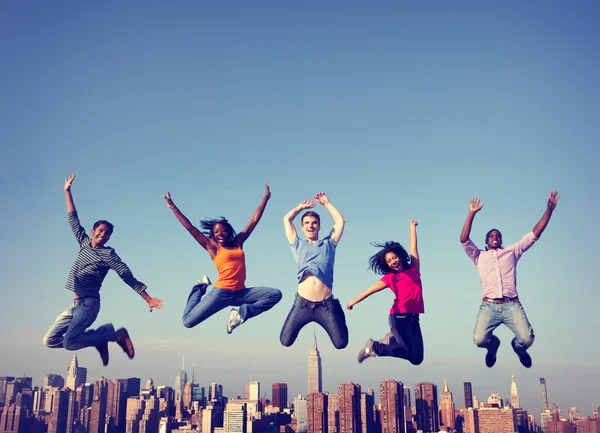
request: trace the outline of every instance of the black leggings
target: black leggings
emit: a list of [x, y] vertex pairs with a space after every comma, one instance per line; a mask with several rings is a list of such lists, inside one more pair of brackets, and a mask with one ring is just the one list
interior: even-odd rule
[[420, 327], [418, 314], [400, 314], [398, 315], [390, 315], [389, 320], [391, 331], [394, 336], [390, 338], [389, 343], [377, 342], [374, 343], [374, 349], [377, 356], [390, 356], [405, 359], [414, 365], [418, 365], [422, 363], [424, 356], [424, 348], [422, 335]]

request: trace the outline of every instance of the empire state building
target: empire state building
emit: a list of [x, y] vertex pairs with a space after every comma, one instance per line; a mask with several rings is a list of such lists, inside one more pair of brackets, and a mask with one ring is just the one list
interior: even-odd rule
[[317, 347], [316, 333], [314, 336], [313, 346], [309, 354], [308, 361], [308, 394], [319, 392], [322, 392], [322, 374], [321, 359], [319, 351]]

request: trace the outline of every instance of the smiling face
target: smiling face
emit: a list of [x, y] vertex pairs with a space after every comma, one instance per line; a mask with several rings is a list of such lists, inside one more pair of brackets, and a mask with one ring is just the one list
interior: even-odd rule
[[217, 223], [213, 226], [212, 231], [213, 237], [218, 244], [222, 246], [227, 246], [231, 244], [232, 240], [232, 233], [227, 224]]
[[103, 248], [110, 238], [112, 233], [111, 229], [108, 225], [104, 223], [99, 223], [95, 228], [91, 230], [91, 244], [92, 248]]
[[305, 215], [302, 219], [302, 223], [301, 228], [307, 240], [314, 241], [318, 240], [318, 238], [320, 227], [320, 223], [319, 219], [311, 215]]
[[496, 229], [492, 229], [488, 233], [486, 237], [486, 244], [488, 249], [496, 249], [501, 248], [502, 244], [502, 235], [500, 231]]
[[385, 261], [388, 267], [394, 272], [401, 272], [404, 270], [402, 260], [393, 252], [389, 252], [385, 254]]

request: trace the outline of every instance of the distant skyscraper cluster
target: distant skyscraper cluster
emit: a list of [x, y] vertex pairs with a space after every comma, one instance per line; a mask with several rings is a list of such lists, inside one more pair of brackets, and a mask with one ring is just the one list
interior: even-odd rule
[[521, 407], [515, 375], [511, 376], [510, 397], [505, 399], [495, 392], [480, 402], [474, 394], [471, 382], [463, 382], [464, 405], [457, 409], [452, 392], [445, 379], [441, 393], [433, 382], [420, 382], [410, 387], [395, 379], [384, 380], [379, 385], [379, 402], [371, 388], [363, 392], [361, 385], [352, 381], [339, 384], [335, 393], [322, 392], [321, 359], [315, 336], [308, 358], [308, 395], [296, 395], [290, 403], [287, 383], [273, 382], [270, 402], [261, 392], [259, 380], [244, 384], [243, 396], [225, 397], [222, 384], [212, 383], [206, 388], [197, 384], [194, 365], [190, 381], [183, 365], [179, 370], [173, 387], [156, 385], [151, 377], [147, 379], [142, 389], [140, 378], [110, 379], [102, 377], [91, 383], [86, 382], [86, 369], [79, 366], [76, 353], [67, 369], [66, 380], [59, 374], [47, 374], [41, 387], [34, 387], [30, 377], [0, 376], [0, 433], [167, 433], [180, 431], [210, 433], [439, 433], [600, 433], [599, 407], [592, 417], [583, 417], [574, 406], [563, 416], [556, 404], [549, 405], [545, 379], [540, 377], [541, 409], [540, 423]]

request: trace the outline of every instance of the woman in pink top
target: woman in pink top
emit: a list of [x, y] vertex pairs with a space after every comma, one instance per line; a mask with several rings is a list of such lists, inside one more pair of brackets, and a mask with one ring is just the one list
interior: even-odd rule
[[391, 331], [379, 343], [370, 338], [363, 349], [359, 352], [358, 361], [360, 363], [370, 356], [391, 356], [408, 360], [414, 365], [418, 365], [423, 361], [424, 353], [423, 340], [419, 322], [419, 314], [424, 313], [424, 307], [420, 274], [420, 262], [418, 253], [416, 227], [419, 223], [413, 219], [410, 223], [410, 256], [400, 243], [391, 241], [384, 244], [373, 244], [382, 249], [369, 259], [370, 267], [375, 273], [383, 276], [378, 282], [363, 292], [347, 304], [347, 309], [351, 310], [353, 306], [373, 294], [389, 287], [395, 294], [394, 302], [390, 310], [389, 322]]

